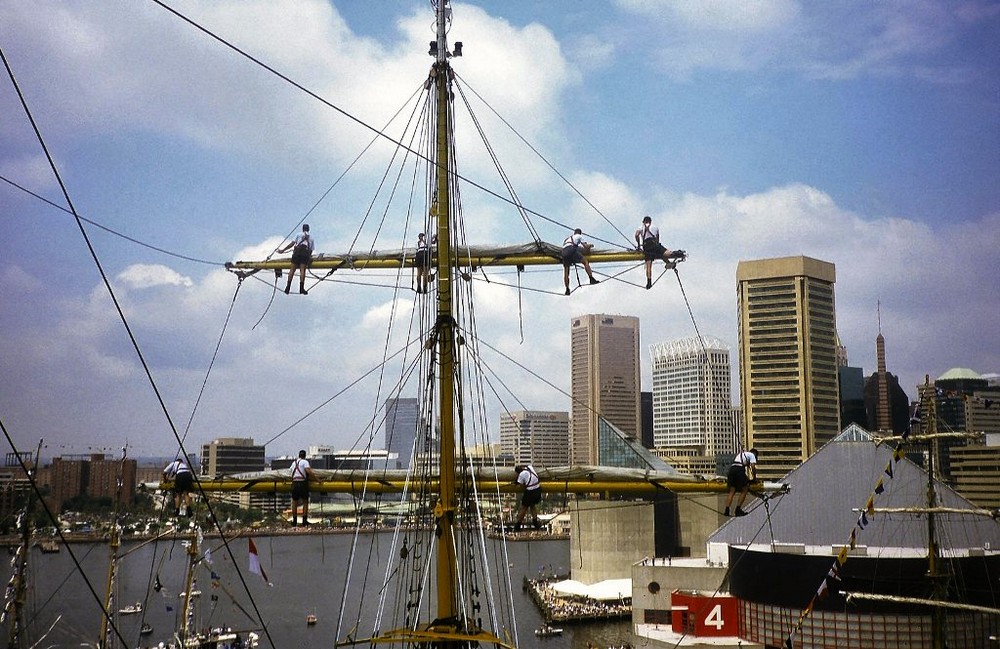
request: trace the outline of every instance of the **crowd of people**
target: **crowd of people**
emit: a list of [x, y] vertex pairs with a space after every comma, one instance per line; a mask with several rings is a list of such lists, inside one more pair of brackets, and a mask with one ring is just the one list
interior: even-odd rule
[[562, 595], [555, 590], [549, 581], [535, 581], [529, 580], [528, 585], [536, 602], [542, 609], [548, 619], [560, 621], [576, 619], [584, 620], [626, 617], [631, 615], [631, 600], [601, 601], [583, 597]]

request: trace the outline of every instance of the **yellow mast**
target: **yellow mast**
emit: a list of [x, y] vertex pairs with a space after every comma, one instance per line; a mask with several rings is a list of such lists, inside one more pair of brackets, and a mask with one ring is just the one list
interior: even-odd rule
[[[437, 283], [437, 307], [433, 339], [438, 375], [439, 463], [437, 480], [429, 479], [427, 489], [438, 496], [434, 509], [436, 528], [436, 619], [413, 628], [384, 631], [381, 636], [362, 641], [351, 639], [338, 644], [398, 643], [430, 648], [485, 646], [512, 647], [508, 643], [463, 618], [464, 594], [459, 592], [458, 560], [455, 539], [455, 524], [460, 514], [457, 496], [460, 486], [463, 492], [469, 478], [456, 474], [456, 397], [456, 356], [459, 344], [454, 309], [455, 280], [460, 268], [468, 267], [561, 264], [558, 248], [539, 245], [501, 254], [463, 250], [462, 255], [452, 255], [453, 180], [451, 151], [453, 80], [447, 36], [451, 0], [433, 0], [436, 16], [436, 38], [429, 53], [437, 58], [431, 69], [429, 84], [434, 84], [436, 107], [435, 195], [432, 204], [432, 216], [436, 219], [437, 249], [435, 260]], [[669, 478], [618, 480], [589, 477], [558, 481], [556, 490], [577, 493], [611, 493], [652, 494], [666, 490], [705, 493], [724, 493], [727, 487], [723, 481], [693, 481]], [[310, 485], [312, 491], [385, 493], [403, 491], [407, 479], [377, 475], [322, 478]], [[312, 261], [311, 268], [387, 269], [413, 266], [413, 259], [401, 254], [375, 258], [320, 255]], [[290, 489], [290, 481], [263, 476], [246, 480], [226, 479], [200, 482], [202, 491], [284, 491]], [[641, 262], [644, 254], [637, 250], [593, 251], [589, 257], [591, 262]], [[256, 261], [236, 261], [226, 265], [236, 272], [287, 269], [287, 259]], [[494, 478], [475, 481], [480, 490], [510, 493], [518, 486]], [[763, 489], [775, 492], [784, 486], [771, 485]], [[461, 54], [457, 42], [455, 55]]]
[[[947, 576], [941, 574], [939, 563], [939, 553], [936, 537], [936, 523], [934, 509], [937, 505], [935, 482], [935, 464], [938, 452], [936, 400], [935, 390], [929, 383], [929, 376], [925, 375], [925, 381], [921, 395], [921, 405], [924, 419], [928, 422], [925, 429], [921, 426], [921, 433], [929, 433], [928, 462], [927, 473], [928, 477], [927, 496], [928, 560], [928, 576], [931, 582], [931, 600], [944, 600], [947, 593]], [[935, 605], [931, 612], [932, 649], [945, 649], [945, 627], [946, 621], [944, 608]]]
[[120, 546], [120, 536], [116, 511], [110, 542], [110, 555], [106, 582], [105, 611], [106, 615], [102, 616], [99, 640], [99, 647], [106, 649], [110, 646], [109, 635], [109, 622], [115, 614], [114, 608], [115, 604], [113, 595], [118, 559], [118, 550]]
[[[639, 478], [631, 475], [620, 478], [602, 477], [547, 478], [543, 474], [539, 480], [546, 493], [584, 494], [607, 493], [632, 496], [651, 496], [665, 491], [690, 494], [723, 494], [727, 492], [726, 480], [720, 477], [710, 480], [686, 479], [682, 476]], [[407, 478], [396, 471], [391, 476], [375, 473], [366, 477], [362, 471], [324, 477], [325, 471], [316, 471], [320, 478], [310, 482], [310, 491], [318, 493], [366, 493], [377, 494], [400, 493], [407, 489]], [[292, 485], [290, 476], [269, 476], [242, 479], [231, 477], [199, 480], [199, 488], [206, 493], [226, 492], [289, 493]], [[475, 481], [480, 491], [492, 493], [497, 491], [508, 494], [520, 493], [520, 486], [513, 483], [514, 475], [508, 480], [480, 476]], [[776, 493], [788, 491], [785, 483], [765, 482], [753, 484], [752, 491], [756, 493]], [[438, 482], [432, 476], [427, 487], [432, 490], [439, 490]], [[161, 482], [159, 488], [165, 490], [172, 489], [172, 482]], [[459, 486], [453, 475], [454, 489]]]
[[457, 612], [456, 592], [457, 570], [453, 530], [455, 511], [455, 438], [454, 415], [455, 320], [453, 314], [453, 295], [451, 257], [451, 230], [450, 121], [449, 103], [451, 75], [446, 37], [447, 0], [439, 0], [436, 13], [437, 31], [437, 60], [433, 69], [437, 101], [436, 209], [437, 215], [437, 320], [435, 330], [440, 367], [439, 371], [440, 429], [440, 483], [439, 500], [434, 511], [440, 533], [437, 543], [437, 567], [438, 621], [454, 620]]

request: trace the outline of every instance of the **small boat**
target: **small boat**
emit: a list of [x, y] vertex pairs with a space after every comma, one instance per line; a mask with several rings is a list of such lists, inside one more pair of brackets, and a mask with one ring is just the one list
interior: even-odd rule
[[556, 628], [549, 624], [545, 624], [535, 630], [535, 635], [539, 637], [549, 637], [558, 636], [562, 634], [563, 630], [562, 628]]
[[149, 623], [143, 622], [140, 628], [140, 635], [147, 635], [152, 633], [153, 627]]
[[317, 621], [317, 615], [311, 613], [306, 615], [306, 622], [308, 626], [316, 625]]
[[119, 614], [124, 615], [136, 614], [142, 612], [143, 608], [141, 602], [137, 601], [135, 604], [127, 606], [118, 610]]

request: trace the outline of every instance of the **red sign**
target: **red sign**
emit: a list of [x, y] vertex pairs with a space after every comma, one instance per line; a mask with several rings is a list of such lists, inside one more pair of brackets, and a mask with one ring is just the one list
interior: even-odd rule
[[672, 628], [675, 633], [698, 637], [738, 637], [738, 601], [734, 596], [705, 594], [689, 591], [673, 591], [671, 595]]

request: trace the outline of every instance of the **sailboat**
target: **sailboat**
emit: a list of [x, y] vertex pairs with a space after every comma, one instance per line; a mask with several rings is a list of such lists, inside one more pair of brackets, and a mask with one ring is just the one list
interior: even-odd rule
[[[476, 466], [465, 453], [479, 414], [470, 414], [482, 385], [469, 377], [479, 364], [481, 345], [474, 324], [472, 274], [496, 267], [524, 268], [531, 265], [562, 265], [560, 246], [537, 240], [524, 244], [496, 247], [476, 246], [464, 240], [458, 164], [453, 140], [457, 83], [451, 60], [462, 55], [462, 42], [449, 43], [450, 2], [439, 0], [435, 6], [436, 37], [428, 50], [434, 61], [425, 80], [428, 148], [419, 152], [400, 146], [427, 164], [426, 223], [437, 245], [430, 255], [436, 285], [430, 301], [417, 298], [427, 325], [412, 364], [430, 377], [420, 388], [422, 428], [411, 457], [413, 470], [316, 471], [319, 479], [310, 486], [313, 491], [350, 493], [363, 500], [401, 493], [401, 503], [411, 503], [409, 531], [396, 531], [391, 555], [401, 558], [385, 569], [381, 593], [394, 590], [399, 598], [392, 608], [380, 599], [375, 623], [368, 635], [356, 633], [357, 624], [338, 623], [337, 646], [380, 644], [428, 647], [517, 647], [518, 640], [511, 607], [502, 592], [512, 587], [505, 559], [489, 562], [494, 548], [486, 542], [484, 511], [518, 489], [512, 470]], [[571, 466], [538, 471], [542, 483], [567, 494], [596, 492], [647, 495], [670, 492], [724, 493], [725, 481], [700, 479], [671, 472], [591, 466]], [[418, 261], [417, 249], [315, 255], [308, 269], [320, 279], [345, 271], [416, 269]], [[206, 491], [272, 491], [289, 489], [288, 473], [275, 471], [202, 481], [199, 486]], [[226, 265], [241, 281], [261, 271], [273, 271], [277, 277], [290, 266], [287, 257], [236, 261]], [[643, 252], [628, 247], [616, 250], [590, 250], [589, 263], [643, 263]]]
[[[420, 381], [420, 400], [424, 405], [422, 433], [413, 451], [415, 469], [409, 472], [342, 471], [321, 473], [315, 491], [352, 493], [364, 501], [398, 493], [401, 503], [410, 508], [406, 518], [412, 525], [394, 532], [392, 558], [384, 572], [374, 617], [360, 634], [343, 609], [339, 612], [335, 642], [340, 646], [386, 644], [428, 647], [515, 647], [519, 644], [509, 592], [512, 584], [503, 546], [487, 543], [485, 520], [507, 494], [515, 493], [512, 471], [476, 466], [465, 450], [481, 429], [479, 405], [486, 388], [482, 378], [475, 379], [483, 343], [476, 331], [472, 275], [502, 266], [519, 270], [530, 265], [561, 266], [561, 246], [536, 239], [525, 244], [500, 247], [475, 246], [464, 239], [459, 171], [453, 139], [457, 77], [450, 60], [462, 54], [461, 42], [449, 43], [450, 1], [434, 2], [436, 35], [429, 52], [434, 61], [424, 81], [428, 122], [426, 149], [420, 153], [400, 147], [426, 164], [426, 193], [421, 210], [437, 243], [431, 255], [435, 278], [433, 292], [418, 298], [424, 324], [419, 338], [406, 347], [411, 368], [427, 379]], [[572, 466], [539, 471], [542, 484], [568, 494], [596, 492], [637, 495], [676, 492], [721, 493], [726, 483], [643, 469]], [[415, 268], [415, 249], [316, 255], [310, 270], [334, 272]], [[262, 475], [201, 482], [202, 491], [277, 491], [290, 489], [290, 480]], [[221, 642], [221, 634], [199, 635], [190, 624], [195, 588], [189, 576], [184, 592], [183, 626], [176, 639], [186, 648]], [[240, 281], [260, 272], [288, 270], [287, 258], [234, 261], [226, 265]], [[642, 265], [643, 253], [630, 247], [589, 251], [590, 264], [624, 263]], [[199, 543], [187, 547], [194, 566]], [[355, 586], [362, 573], [350, 575], [346, 589]]]

